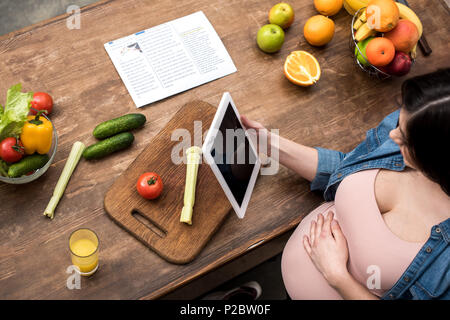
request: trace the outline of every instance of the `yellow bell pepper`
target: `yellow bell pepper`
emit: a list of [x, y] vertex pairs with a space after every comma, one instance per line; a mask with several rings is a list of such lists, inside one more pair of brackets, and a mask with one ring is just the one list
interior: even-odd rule
[[40, 154], [44, 154], [48, 153], [51, 147], [52, 141], [53, 127], [51, 122], [44, 117], [40, 116], [40, 112], [35, 116], [28, 116], [25, 124], [23, 127], [20, 139], [24, 147], [26, 154], [30, 155], [36, 152]]

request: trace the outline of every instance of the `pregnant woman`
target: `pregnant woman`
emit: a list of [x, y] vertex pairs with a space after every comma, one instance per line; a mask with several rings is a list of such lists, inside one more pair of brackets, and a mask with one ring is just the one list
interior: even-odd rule
[[[450, 163], [448, 155], [450, 144], [450, 68], [406, 80], [402, 86], [402, 101], [401, 108], [389, 115], [374, 129], [368, 131], [366, 139], [352, 151], [346, 154], [321, 148], [310, 148], [279, 137], [279, 162], [311, 182], [311, 190], [322, 190], [326, 202], [305, 217], [293, 233], [285, 247], [282, 258], [282, 275], [289, 296], [294, 299], [450, 299]], [[259, 135], [268, 133], [262, 125], [243, 116], [242, 121], [245, 127], [255, 129]]]

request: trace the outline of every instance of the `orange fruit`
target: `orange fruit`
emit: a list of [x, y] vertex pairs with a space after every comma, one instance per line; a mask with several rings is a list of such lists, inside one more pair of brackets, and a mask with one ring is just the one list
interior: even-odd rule
[[322, 46], [326, 44], [331, 41], [334, 35], [335, 27], [334, 22], [330, 19], [322, 15], [317, 15], [308, 19], [304, 26], [304, 36], [308, 43], [314, 46]]
[[338, 13], [341, 9], [343, 5], [343, 0], [314, 0], [314, 5], [317, 11], [321, 14], [325, 16], [332, 16]]
[[383, 37], [376, 37], [369, 42], [366, 48], [366, 55], [369, 62], [376, 67], [380, 67], [388, 65], [393, 59], [395, 55], [395, 49], [394, 45], [391, 40]]
[[387, 32], [393, 29], [397, 24], [399, 20], [399, 10], [394, 0], [371, 0], [368, 4], [366, 10], [367, 23], [370, 28], [375, 30], [379, 32]]
[[287, 56], [284, 66], [284, 73], [288, 80], [297, 85], [304, 86], [310, 86], [316, 83], [320, 79], [321, 73], [320, 65], [315, 57], [309, 53], [305, 51], [293, 51]]

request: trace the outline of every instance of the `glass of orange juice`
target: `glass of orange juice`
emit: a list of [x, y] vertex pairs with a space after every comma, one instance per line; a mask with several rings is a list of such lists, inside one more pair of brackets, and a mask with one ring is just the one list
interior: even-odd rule
[[72, 263], [79, 268], [81, 275], [85, 276], [89, 276], [95, 273], [98, 268], [98, 251], [99, 243], [98, 238], [95, 232], [91, 230], [86, 228], [82, 228], [74, 231], [70, 236], [69, 241], [69, 248], [70, 250]]

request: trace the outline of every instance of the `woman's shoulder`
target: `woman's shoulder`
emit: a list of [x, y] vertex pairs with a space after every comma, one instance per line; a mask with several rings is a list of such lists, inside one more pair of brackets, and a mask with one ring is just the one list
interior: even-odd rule
[[383, 169], [380, 169], [377, 174], [374, 185], [374, 189], [376, 201], [381, 214], [391, 211], [396, 205], [398, 201], [399, 195], [399, 189], [404, 172], [402, 171], [400, 172]]

